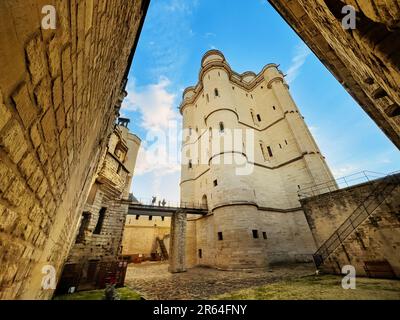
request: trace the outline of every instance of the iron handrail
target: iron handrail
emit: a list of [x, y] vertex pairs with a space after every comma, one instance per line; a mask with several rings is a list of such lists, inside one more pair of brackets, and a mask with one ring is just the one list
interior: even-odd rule
[[[367, 196], [363, 202], [359, 204], [353, 212], [336, 230], [318, 249], [313, 255], [316, 266], [319, 267], [328, 256], [342, 243], [361, 223], [367, 219], [378, 206], [384, 201], [385, 197], [376, 203], [376, 199], [383, 194], [385, 190], [389, 187], [391, 182], [395, 182], [394, 189], [399, 182], [398, 171], [386, 176], [377, 184], [372, 192]], [[365, 215], [358, 221], [357, 221], [360, 216]], [[370, 210], [373, 205], [376, 207]], [[344, 233], [348, 230], [350, 231], [346, 234]], [[334, 243], [339, 242], [339, 245]]]

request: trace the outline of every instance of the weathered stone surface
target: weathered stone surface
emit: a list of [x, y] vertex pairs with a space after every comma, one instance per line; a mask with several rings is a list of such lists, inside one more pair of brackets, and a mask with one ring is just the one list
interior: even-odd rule
[[[398, 1], [388, 0], [354, 0], [350, 1], [344, 0], [269, 0], [287, 21], [346, 89], [392, 141], [400, 149], [400, 75], [400, 57], [398, 53], [400, 49], [399, 32], [400, 8]], [[343, 15], [340, 9], [347, 4], [352, 4], [356, 10], [357, 21], [355, 30], [345, 30], [342, 26]], [[383, 89], [388, 96], [376, 98], [373, 93], [378, 89]], [[385, 112], [390, 107], [392, 112]]]
[[66, 279], [61, 275], [61, 288], [58, 290], [64, 292], [68, 286], [86, 287], [93, 286], [94, 282], [98, 284], [103, 281], [95, 275], [102, 275], [107, 264], [116, 263], [118, 258], [121, 253], [122, 235], [128, 209], [128, 204], [121, 203], [122, 198], [126, 200], [129, 193], [131, 180], [140, 144], [140, 140], [123, 126], [117, 126], [109, 140], [107, 151], [101, 161], [95, 183], [92, 186], [79, 223], [79, 230], [74, 244], [69, 253], [65, 268], [72, 268], [74, 273], [79, 277], [79, 283], [69, 283], [71, 270], [66, 275]]
[[128, 287], [133, 289], [141, 294], [145, 299], [152, 300], [193, 300], [211, 299], [217, 295], [232, 291], [273, 283], [279, 281], [292, 279], [301, 276], [311, 275], [315, 273], [315, 268], [313, 264], [302, 264], [274, 267], [267, 269], [256, 269], [252, 271], [223, 271], [210, 268], [205, 268], [199, 267], [188, 269], [186, 273], [170, 274], [168, 271], [168, 264], [164, 263], [146, 263], [138, 265], [130, 265], [128, 268], [125, 282]]
[[37, 114], [37, 110], [33, 104], [30, 97], [26, 84], [22, 84], [17, 90], [13, 96], [13, 99], [16, 105], [16, 107], [25, 127], [27, 128], [31, 125]]
[[[364, 276], [369, 276], [366, 267], [369, 262], [385, 262], [390, 265], [395, 276], [400, 277], [400, 253], [398, 249], [400, 245], [400, 174], [396, 180], [393, 179], [392, 185], [388, 189], [382, 184], [382, 180], [377, 180], [309, 198], [301, 200], [310, 227], [318, 247], [331, 237], [344, 222], [351, 216], [350, 228], [354, 227], [346, 238], [339, 233], [341, 243], [324, 262], [321, 269], [339, 274], [343, 265], [351, 265], [355, 267], [357, 275]], [[379, 188], [379, 195], [372, 197], [375, 188]], [[365, 212], [362, 208], [367, 208]]]
[[[137, 40], [139, 27], [143, 21], [148, 1], [121, 2], [117, 0], [103, 1], [52, 0], [48, 3], [38, 0], [25, 0], [22, 5], [21, 1], [10, 1], [0, 4], [0, 20], [2, 24], [0, 39], [0, 203], [8, 206], [7, 210], [0, 210], [0, 255], [1, 259], [0, 278], [0, 299], [41, 299], [51, 297], [53, 291], [41, 289], [42, 274], [41, 269], [43, 265], [50, 264], [54, 266], [59, 276], [75, 234], [83, 206], [107, 143], [107, 138], [113, 130], [115, 112], [131, 52]], [[44, 4], [55, 4], [57, 15], [57, 30], [41, 30], [41, 9]], [[111, 64], [114, 72], [108, 72]], [[15, 216], [21, 217], [19, 221], [14, 220]], [[78, 55], [80, 60], [78, 69]]]

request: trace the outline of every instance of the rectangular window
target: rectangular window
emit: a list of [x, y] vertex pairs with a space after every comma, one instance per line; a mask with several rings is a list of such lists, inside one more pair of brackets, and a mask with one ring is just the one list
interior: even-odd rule
[[269, 156], [272, 157], [273, 157], [273, 155], [272, 150], [270, 146], [267, 147], [267, 148]]
[[107, 208], [104, 207], [100, 209], [99, 213], [99, 217], [95, 228], [93, 234], [100, 234], [103, 226], [104, 221]]
[[202, 249], [199, 249], [198, 251], [198, 255], [201, 260], [202, 257]]
[[263, 239], [267, 239], [267, 235], [266, 232], [262, 232], [263, 236]]
[[221, 241], [223, 240], [223, 233], [222, 232], [218, 232], [218, 240]]
[[165, 217], [163, 216], [161, 218], [163, 222], [165, 219]]
[[149, 216], [149, 217], [150, 222], [153, 218], [153, 216]]
[[257, 239], [258, 237], [259, 239], [258, 231], [259, 230], [252, 230], [253, 238]]

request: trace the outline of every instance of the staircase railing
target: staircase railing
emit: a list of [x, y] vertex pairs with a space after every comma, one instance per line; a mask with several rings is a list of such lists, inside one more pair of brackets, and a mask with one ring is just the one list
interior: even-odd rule
[[317, 184], [314, 184], [310, 186], [304, 186], [298, 191], [298, 195], [299, 199], [302, 199], [315, 196], [320, 194], [324, 194], [334, 192], [340, 189], [363, 183], [365, 183], [387, 176], [387, 173], [382, 173], [371, 171], [362, 171], [346, 176], [342, 177], [332, 180]]
[[333, 253], [354, 230], [374, 212], [391, 193], [399, 184], [400, 180], [400, 173], [394, 172], [377, 181], [372, 191], [343, 223], [339, 227], [320, 247], [313, 256], [315, 264], [317, 268]]
[[158, 236], [156, 239], [159, 245], [161, 251], [161, 255], [163, 260], [167, 260], [169, 259], [168, 252], [166, 248], [163, 240], [161, 240]]

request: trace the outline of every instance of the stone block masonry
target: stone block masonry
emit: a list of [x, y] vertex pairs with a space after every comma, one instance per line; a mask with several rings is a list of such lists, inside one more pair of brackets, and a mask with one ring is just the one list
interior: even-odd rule
[[[322, 270], [332, 273], [341, 274], [341, 268], [346, 265], [351, 265], [355, 267], [357, 276], [383, 277], [400, 277], [400, 186], [399, 181], [400, 175], [397, 175], [393, 190], [389, 193], [383, 192], [379, 184], [382, 180], [377, 180], [301, 200], [302, 205], [315, 241], [318, 248], [336, 232], [340, 238], [340, 245], [327, 257], [322, 266]], [[370, 213], [369, 217], [362, 214], [360, 218], [352, 216], [350, 225], [356, 227], [345, 239], [337, 232], [338, 228], [347, 220], [358, 207], [364, 205]], [[378, 186], [380, 191], [379, 196], [384, 198], [383, 202], [373, 211], [366, 203], [366, 199]], [[373, 199], [374, 202], [380, 199]]]
[[[57, 273], [57, 279], [76, 233], [82, 208], [93, 181], [113, 127], [118, 110], [128, 71], [149, 1], [87, 0], [35, 0], [15, 1], [0, 1], [0, 299], [43, 299], [51, 297], [53, 291], [41, 289], [43, 265], [52, 265]], [[43, 5], [54, 5], [57, 15], [57, 25], [55, 30], [41, 30], [41, 10]]]
[[[400, 1], [386, 0], [268, 0], [288, 23], [307, 44], [314, 53], [366, 112], [396, 146], [400, 149], [400, 93], [398, 89], [400, 85], [400, 40], [399, 22], [400, 18]], [[343, 29], [341, 20], [347, 15], [342, 13], [342, 8], [346, 5], [351, 5], [355, 10], [357, 20], [355, 29]]]

